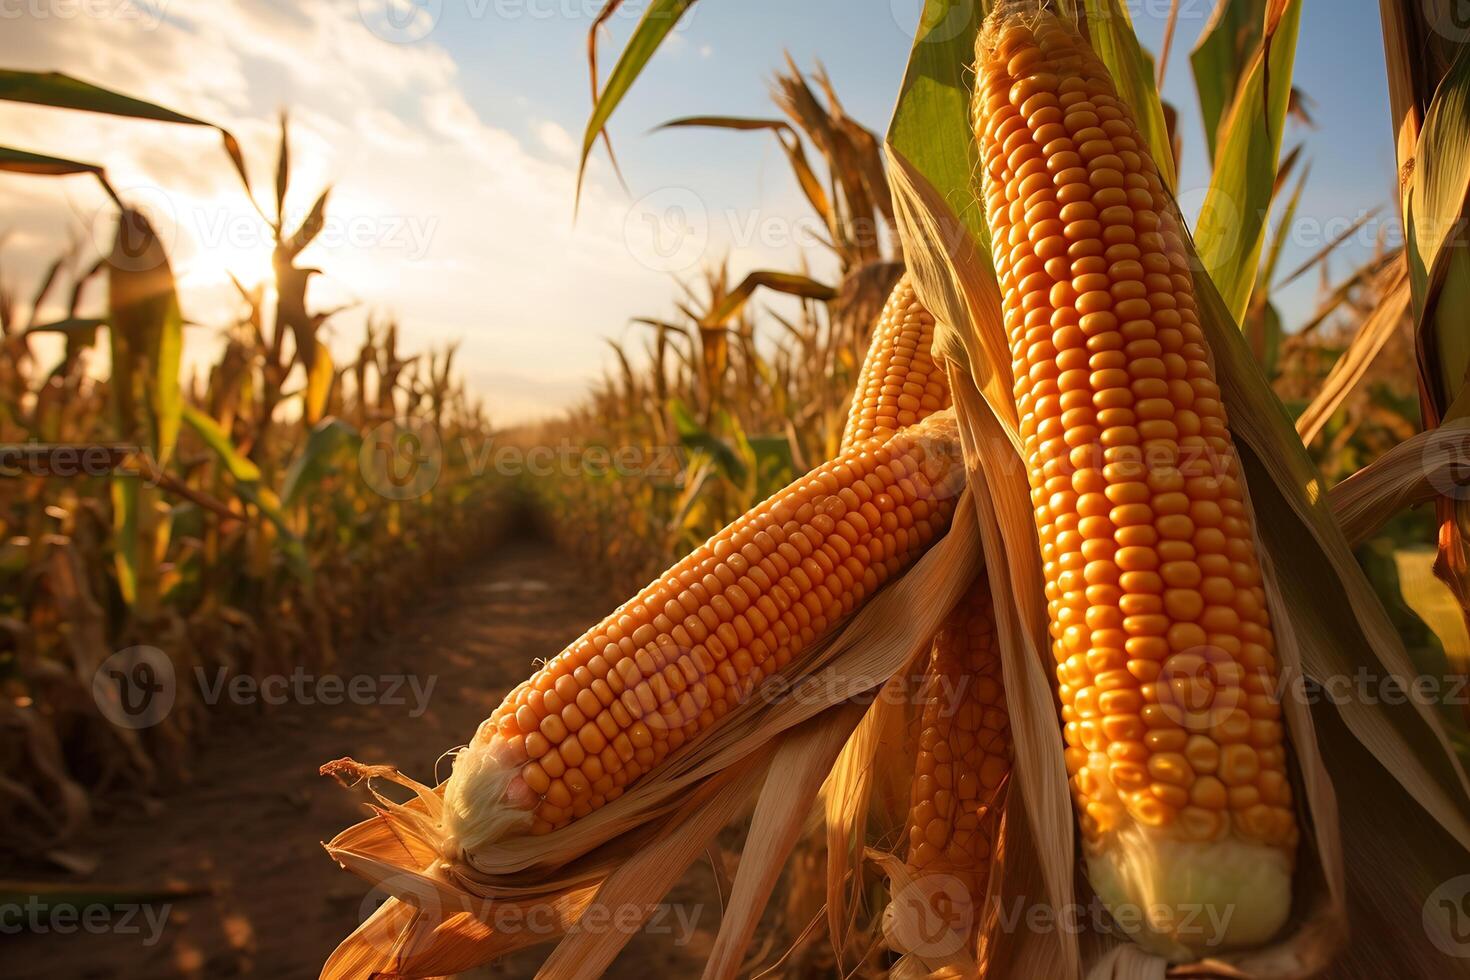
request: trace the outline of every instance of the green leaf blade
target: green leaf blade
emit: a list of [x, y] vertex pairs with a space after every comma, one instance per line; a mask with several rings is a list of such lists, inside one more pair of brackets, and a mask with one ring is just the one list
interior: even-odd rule
[[1285, 0], [1280, 17], [1242, 80], [1240, 90], [1224, 121], [1214, 169], [1194, 235], [1199, 256], [1238, 325], [1243, 322], [1255, 286], [1275, 184], [1292, 84], [1301, 14], [1301, 0]]
[[696, 0], [653, 0], [648, 6], [623, 50], [606, 84], [596, 96], [592, 113], [585, 130], [579, 165], [578, 183], [580, 187], [593, 146], [606, 127], [612, 115], [657, 50]]

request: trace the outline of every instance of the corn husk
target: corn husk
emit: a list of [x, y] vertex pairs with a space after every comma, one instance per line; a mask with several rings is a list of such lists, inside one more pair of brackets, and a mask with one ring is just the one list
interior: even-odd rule
[[[1161, 975], [1281, 978], [1317, 975], [1331, 964], [1359, 976], [1393, 948], [1400, 975], [1447, 975], [1454, 963], [1433, 945], [1422, 922], [1426, 898], [1438, 884], [1470, 868], [1470, 786], [1436, 715], [1421, 704], [1313, 703], [1290, 693], [1300, 680], [1351, 677], [1361, 668], [1376, 677], [1413, 678], [1414, 669], [1333, 516], [1321, 480], [1208, 276], [1196, 272], [1197, 289], [1253, 512], [1288, 695], [1282, 704], [1293, 752], [1304, 844], [1298, 858], [1293, 921], [1267, 949], [1173, 967], [1103, 930], [1067, 935], [1059, 930], [1004, 933], [992, 952], [992, 967], [1002, 976], [1156, 977]], [[996, 593], [1010, 599], [1014, 615], [1002, 618], [1007, 694], [1017, 758], [1006, 826], [1013, 845], [1023, 829], [1047, 845], [1035, 851], [1036, 868], [1010, 854], [1003, 894], [1063, 908], [1092, 900], [1077, 870], [1075, 833], [1052, 692], [1038, 553], [1024, 467], [1016, 450], [1017, 430], [999, 292], [982, 237], [972, 233], [976, 207], [961, 200], [971, 174], [957, 171], [952, 147], [936, 148], [967, 124], [967, 63], [920, 36], [896, 118], [919, 113], [904, 101], [927, 102], [931, 126], [890, 131], [890, 172], [905, 251], [920, 297], [942, 323], [938, 345], [953, 363], [952, 380], [977, 511], [994, 515], [980, 527]], [[1341, 497], [1356, 512], [1356, 534], [1382, 514], [1374, 489]], [[1041, 883], [1012, 878], [1023, 867]]]

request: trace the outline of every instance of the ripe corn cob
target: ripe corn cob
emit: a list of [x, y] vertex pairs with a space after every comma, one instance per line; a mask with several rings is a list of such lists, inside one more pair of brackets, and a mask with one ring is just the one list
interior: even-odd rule
[[567, 648], [511, 693], [457, 757], [445, 793], [445, 834], [469, 854], [508, 835], [550, 832], [601, 806], [743, 702], [762, 680], [800, 655], [947, 531], [963, 481], [955, 417], [945, 412], [881, 442], [869, 442], [808, 474], [725, 529]]
[[987, 577], [982, 574], [965, 598], [949, 616], [934, 639], [924, 681], [908, 827], [908, 865], [920, 873], [943, 873], [957, 878], [974, 908], [979, 908], [990, 871], [1004, 785], [1011, 766], [1011, 749], [1000, 659], [996, 648], [992, 604]]
[[[1027, 461], [1043, 560], [1069, 770], [1092, 883], [1107, 904], [1151, 911], [1141, 942], [1174, 959], [1266, 942], [1289, 916], [1294, 853], [1298, 840], [1279, 705], [1273, 697], [1278, 671], [1262, 579], [1225, 412], [1199, 319], [1183, 232], [1128, 105], [1119, 98], [1106, 69], [1072, 25], [1030, 4], [1010, 4], [992, 14], [979, 45], [974, 117]], [[1231, 915], [1223, 935], [1206, 928], [1201, 910]]]
[[857, 384], [842, 442], [843, 452], [874, 438], [886, 438], [948, 406], [950, 401], [946, 376], [932, 354], [936, 320], [920, 305], [908, 275], [904, 274], [894, 288], [874, 328], [871, 343]]

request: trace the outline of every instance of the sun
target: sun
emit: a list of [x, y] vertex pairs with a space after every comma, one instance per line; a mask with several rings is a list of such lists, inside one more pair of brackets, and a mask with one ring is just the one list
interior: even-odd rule
[[271, 229], [259, 216], [240, 209], [232, 199], [207, 199], [188, 206], [179, 206], [175, 223], [177, 264], [181, 284], [197, 288], [230, 287], [232, 277], [249, 290], [272, 281], [274, 240]]
[[189, 259], [180, 277], [182, 282], [195, 286], [215, 286], [229, 283], [232, 277], [248, 290], [271, 281], [273, 275], [272, 250], [269, 244], [251, 245], [240, 243], [219, 242], [199, 245], [196, 252]]

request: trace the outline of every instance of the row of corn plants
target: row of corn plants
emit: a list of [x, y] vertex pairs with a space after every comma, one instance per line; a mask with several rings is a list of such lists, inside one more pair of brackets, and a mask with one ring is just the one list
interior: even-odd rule
[[[642, 317], [630, 324], [625, 340], [611, 341], [617, 367], [565, 415], [516, 435], [529, 443], [571, 446], [570, 465], [526, 481], [527, 492], [545, 513], [557, 542], [596, 561], [619, 586], [632, 588], [800, 474], [835, 455], [871, 325], [899, 274], [893, 212], [877, 137], [846, 114], [825, 72], [809, 77], [790, 63], [772, 81], [772, 99], [780, 115], [768, 118], [709, 115], [672, 120], [662, 129], [701, 129], [776, 138], [807, 203], [821, 224], [832, 282], [820, 282], [806, 268], [788, 272], [756, 271], [735, 282], [723, 263], [674, 283], [673, 314]], [[763, 291], [791, 296], [785, 306], [757, 310]]]
[[[113, 194], [100, 166], [0, 146], [0, 170], [27, 175], [100, 179], [118, 207], [112, 250], [100, 257], [77, 250], [56, 260], [33, 290], [7, 278], [0, 286], [0, 442], [7, 456], [0, 491], [0, 809], [5, 851], [31, 859], [48, 854], [61, 861], [98, 801], [134, 797], [186, 779], [192, 748], [210, 719], [196, 671], [256, 676], [327, 672], [341, 665], [342, 650], [385, 629], [415, 592], [491, 543], [502, 504], [475, 457], [490, 438], [490, 421], [453, 373], [453, 350], [406, 356], [394, 322], [370, 322], [353, 359], [337, 364], [322, 335], [334, 312], [311, 309], [306, 294], [313, 271], [299, 262], [326, 220], [330, 196], [323, 192], [300, 227], [287, 226], [283, 210], [291, 175], [287, 128], [283, 118], [274, 192], [274, 278], [256, 289], [239, 288], [238, 316], [212, 330], [187, 321], [165, 246], [147, 217]], [[0, 99], [195, 125], [198, 121], [60, 75], [2, 72]], [[183, 368], [186, 333], [213, 332], [217, 357]], [[234, 138], [224, 132], [225, 149], [243, 180], [247, 171]]]

